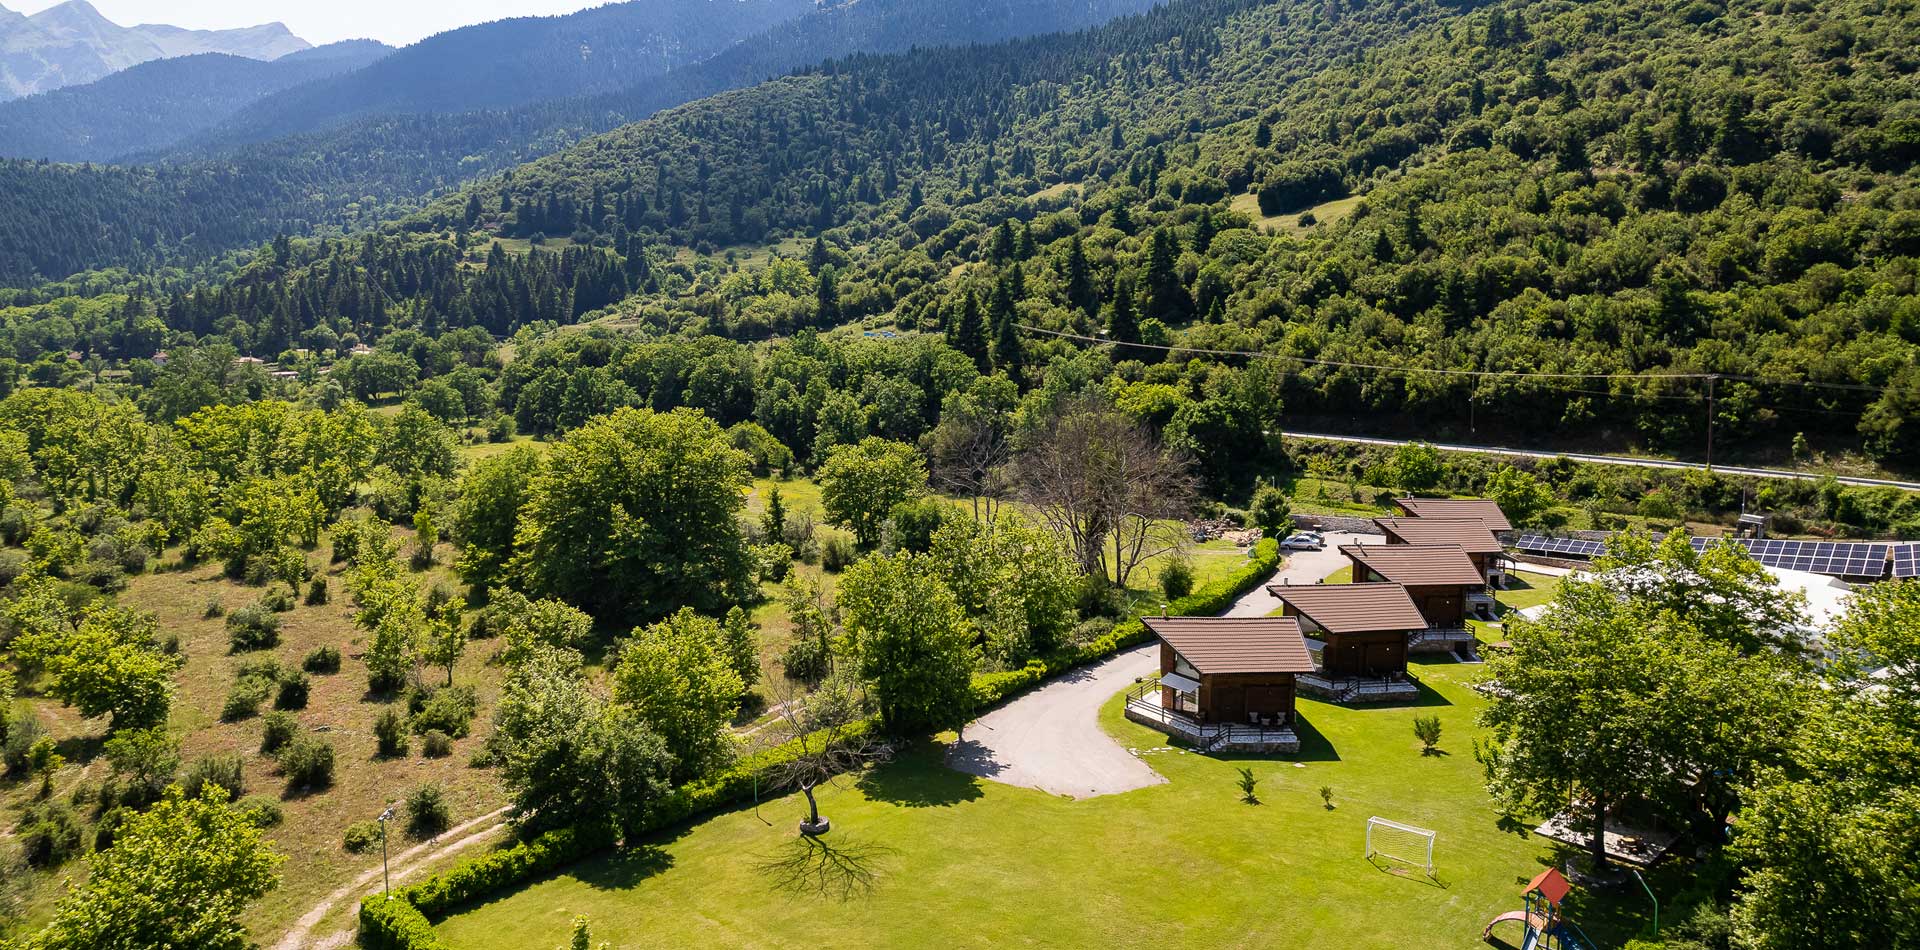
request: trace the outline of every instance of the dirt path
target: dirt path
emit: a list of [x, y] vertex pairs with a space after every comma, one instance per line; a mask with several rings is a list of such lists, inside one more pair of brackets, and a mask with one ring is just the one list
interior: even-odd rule
[[[457, 826], [439, 837], [390, 856], [391, 878], [396, 884], [416, 875], [432, 862], [479, 843], [502, 829], [507, 809], [502, 808]], [[274, 950], [331, 950], [348, 945], [354, 939], [351, 927], [317, 940], [311, 939], [312, 932], [340, 905], [379, 885], [382, 879], [382, 867], [377, 864], [349, 883], [331, 893], [296, 921], [294, 927], [274, 945]]]

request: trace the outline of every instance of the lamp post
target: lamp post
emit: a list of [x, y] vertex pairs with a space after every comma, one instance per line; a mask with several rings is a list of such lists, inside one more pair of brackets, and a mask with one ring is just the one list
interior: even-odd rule
[[387, 830], [388, 823], [394, 816], [394, 808], [390, 803], [377, 820], [381, 828], [382, 842], [383, 874], [383, 894], [390, 898], [390, 875], [388, 863]]

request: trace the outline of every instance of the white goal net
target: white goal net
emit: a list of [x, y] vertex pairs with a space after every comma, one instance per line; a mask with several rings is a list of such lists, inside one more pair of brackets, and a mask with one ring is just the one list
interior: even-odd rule
[[1436, 832], [1375, 816], [1368, 819], [1366, 831], [1366, 858], [1370, 860], [1377, 855], [1391, 862], [1420, 868], [1430, 877], [1434, 874], [1433, 853]]

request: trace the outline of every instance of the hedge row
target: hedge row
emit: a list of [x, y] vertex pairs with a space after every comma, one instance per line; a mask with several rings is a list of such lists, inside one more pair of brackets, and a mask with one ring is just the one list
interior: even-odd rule
[[[605, 829], [561, 829], [468, 861], [423, 882], [394, 892], [391, 899], [369, 898], [360, 905], [361, 945], [377, 950], [451, 950], [433, 931], [431, 920], [492, 893], [610, 848], [616, 837]], [[772, 765], [791, 759], [796, 750], [792, 742], [757, 754], [716, 775], [675, 789], [653, 809], [641, 831], [655, 831], [748, 799], [756, 790], [756, 776]], [[1075, 667], [1102, 660], [1149, 639], [1142, 621], [1128, 618], [1100, 639], [1047, 661], [1034, 660], [1022, 669], [975, 676], [971, 689], [976, 708], [990, 707]], [[1279, 563], [1278, 543], [1270, 539], [1259, 542], [1247, 566], [1168, 605], [1171, 614], [1192, 616], [1220, 614], [1271, 574]], [[860, 732], [879, 727], [874, 720], [857, 725]]]

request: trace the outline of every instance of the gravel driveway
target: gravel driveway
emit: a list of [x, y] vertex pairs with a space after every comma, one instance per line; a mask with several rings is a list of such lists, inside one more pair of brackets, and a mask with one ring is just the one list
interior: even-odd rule
[[[946, 763], [956, 770], [998, 782], [1079, 798], [1118, 793], [1165, 782], [1164, 778], [1109, 737], [1097, 723], [1100, 706], [1137, 679], [1158, 672], [1158, 645], [1148, 643], [1092, 666], [1078, 669], [1006, 704], [966, 726], [965, 739], [949, 748]], [[1236, 617], [1261, 617], [1280, 607], [1279, 601], [1266, 592], [1266, 585], [1288, 580], [1296, 584], [1314, 584], [1347, 564], [1337, 546], [1350, 543], [1382, 543], [1377, 535], [1332, 534], [1326, 550], [1292, 552], [1275, 576], [1241, 598], [1225, 615]]]
[[966, 727], [965, 740], [948, 748], [947, 763], [953, 769], [1006, 784], [1027, 787], [1075, 798], [1112, 794], [1166, 782], [1163, 778], [1108, 737], [1098, 724], [1098, 710], [1103, 703], [1140, 677], [1158, 672], [1158, 644], [1147, 644], [1116, 655], [1096, 665], [1077, 669], [1004, 705]]
[[1271, 578], [1243, 596], [1224, 615], [1230, 617], [1263, 617], [1280, 608], [1281, 601], [1268, 592], [1268, 586], [1289, 583], [1297, 585], [1314, 585], [1351, 563], [1338, 551], [1339, 547], [1348, 544], [1383, 544], [1385, 536], [1337, 532], [1325, 535], [1327, 545], [1323, 550], [1287, 552], [1283, 566]]

